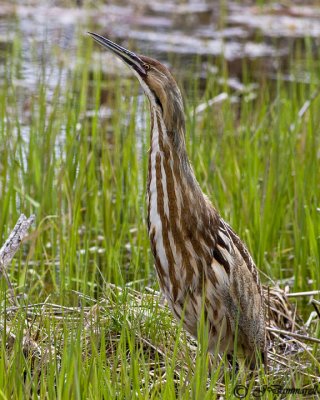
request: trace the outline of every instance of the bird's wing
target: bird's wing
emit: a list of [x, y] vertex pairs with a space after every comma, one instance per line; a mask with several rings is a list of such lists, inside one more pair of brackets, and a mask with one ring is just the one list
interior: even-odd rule
[[212, 270], [217, 280], [216, 289], [220, 294], [226, 307], [229, 321], [234, 330], [237, 324], [240, 342], [248, 349], [254, 349], [255, 345], [262, 349], [264, 346], [264, 311], [261, 287], [257, 270], [252, 258], [247, 249], [238, 236], [227, 223], [221, 217], [219, 220], [219, 227], [216, 238], [216, 244], [213, 250]]
[[220, 222], [218, 232], [217, 244], [219, 245], [219, 242], [228, 247], [228, 251], [232, 254], [236, 248], [240, 254], [245, 265], [248, 270], [259, 288], [260, 293], [262, 293], [260, 285], [260, 282], [257, 269], [255, 264], [248, 250], [245, 245], [234, 231], [229, 224], [225, 222], [221, 217], [218, 222]]

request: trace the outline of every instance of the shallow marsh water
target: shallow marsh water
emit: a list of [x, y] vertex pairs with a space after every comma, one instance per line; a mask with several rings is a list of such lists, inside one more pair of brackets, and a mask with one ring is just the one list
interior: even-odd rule
[[[307, 45], [315, 49], [319, 46], [320, 26], [320, 6], [304, 3], [288, 6], [282, 6], [276, 3], [258, 6], [246, 2], [245, 6], [237, 2], [216, 1], [179, 3], [160, 1], [151, 3], [118, 1], [107, 5], [100, 3], [93, 7], [89, 4], [76, 7], [76, 3], [59, 1], [50, 2], [50, 6], [44, 1], [21, 1], [14, 3], [2, 1], [0, 13], [0, 39], [2, 51], [12, 46], [16, 35], [21, 39], [22, 55], [21, 76], [24, 86], [32, 89], [44, 60], [46, 61], [48, 72], [45, 83], [54, 85], [60, 73], [63, 60], [71, 69], [76, 60], [77, 42], [90, 39], [82, 37], [88, 29], [93, 29], [127, 46], [144, 54], [156, 57], [165, 62], [177, 59], [191, 63], [195, 63], [195, 56], [202, 56], [202, 60], [209, 59], [214, 68], [215, 60], [222, 57], [231, 65], [229, 75], [241, 77], [242, 60], [259, 60], [260, 62], [254, 72], [257, 76], [266, 73], [270, 75], [280, 72], [286, 73], [285, 67], [281, 72], [281, 66], [286, 65], [295, 48], [301, 47], [301, 55], [303, 60], [303, 49]], [[109, 72], [115, 62], [116, 71], [122, 74], [125, 69], [110, 56], [103, 53], [102, 58], [106, 57], [107, 62], [103, 62], [105, 70]]]

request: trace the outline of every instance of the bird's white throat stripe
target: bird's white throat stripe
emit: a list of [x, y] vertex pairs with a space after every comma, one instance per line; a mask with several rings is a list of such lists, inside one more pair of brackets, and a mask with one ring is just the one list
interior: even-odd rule
[[[186, 281], [187, 267], [183, 261], [182, 252], [189, 254], [188, 258], [192, 264], [195, 256], [193, 247], [188, 239], [183, 245], [183, 248], [179, 248], [183, 242], [181, 239], [184, 235], [182, 233], [182, 227], [179, 221], [181, 214], [182, 204], [181, 206], [182, 197], [179, 191], [179, 184], [176, 180], [173, 169], [175, 165], [171, 162], [172, 156], [164, 148], [170, 149], [171, 147], [165, 126], [159, 111], [156, 107], [151, 107], [152, 113], [152, 132], [151, 141], [149, 191], [148, 197], [149, 205], [149, 234], [152, 239], [155, 250], [162, 272], [163, 289], [169, 301], [175, 301], [183, 292], [177, 290], [180, 280]], [[169, 197], [169, 191], [174, 190], [176, 200]], [[170, 215], [171, 212], [177, 213], [179, 215]], [[172, 208], [172, 200], [175, 206]], [[191, 267], [195, 270], [195, 264]], [[177, 245], [177, 239], [180, 245]]]
[[[180, 221], [182, 217], [183, 203], [183, 197], [180, 186], [182, 182], [178, 182], [174, 172], [174, 166], [173, 158], [165, 154], [163, 146], [171, 150], [171, 146], [166, 127], [155, 98], [153, 94], [143, 80], [139, 80], [151, 103], [152, 123], [149, 187], [148, 199], [149, 205], [149, 234], [152, 239], [155, 252], [161, 265], [162, 277], [167, 297], [171, 300], [177, 296], [177, 293], [173, 293], [172, 279], [176, 282], [176, 286], [180, 282], [182, 277], [186, 278], [186, 270], [187, 266], [183, 262], [182, 252], [188, 253], [188, 263], [194, 272], [198, 269], [195, 260], [197, 257], [194, 247], [189, 239], [180, 242], [184, 247], [180, 249], [176, 244], [176, 240], [175, 233], [183, 238], [182, 228]], [[175, 194], [175, 200], [169, 198], [168, 189], [169, 178]], [[170, 201], [174, 201], [176, 208], [176, 215], [170, 215]], [[187, 183], [183, 181], [183, 189], [186, 189]], [[171, 223], [177, 224], [174, 227], [169, 225]], [[161, 189], [161, 193], [157, 192]]]
[[159, 141], [159, 131], [157, 123], [156, 109], [153, 109], [153, 119], [154, 123], [151, 141], [151, 151], [150, 160], [151, 164], [150, 173], [151, 174], [150, 178], [149, 201], [149, 205], [150, 213], [149, 217], [150, 221], [150, 230], [149, 235], [152, 231], [156, 233], [154, 237], [156, 251], [161, 261], [162, 268], [168, 277], [168, 261], [165, 249], [164, 247], [162, 229], [163, 229], [160, 214], [158, 211], [158, 197], [157, 188], [156, 165], [156, 160], [157, 154], [160, 154]]
[[[155, 250], [158, 256], [162, 269], [165, 273], [163, 277], [166, 284], [167, 294], [170, 298], [172, 295], [172, 278], [170, 281], [169, 276], [174, 277], [177, 282], [181, 278], [182, 256], [180, 250], [176, 247], [174, 238], [169, 223], [171, 219], [169, 207], [168, 184], [166, 175], [165, 164], [166, 163], [167, 172], [174, 176], [173, 172], [172, 163], [165, 159], [165, 155], [162, 146], [168, 139], [164, 124], [161, 123], [162, 117], [157, 115], [158, 111], [156, 107], [151, 107], [152, 111], [153, 121], [151, 142], [150, 167], [150, 183], [148, 201], [149, 199], [149, 219], [150, 233], [154, 231], [154, 242]], [[158, 193], [160, 184], [161, 193]], [[158, 196], [162, 197], [161, 201]]]

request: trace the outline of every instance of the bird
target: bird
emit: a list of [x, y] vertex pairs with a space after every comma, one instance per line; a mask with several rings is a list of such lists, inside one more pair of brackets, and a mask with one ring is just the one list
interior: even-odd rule
[[148, 233], [155, 264], [159, 285], [174, 315], [191, 335], [198, 338], [201, 318], [203, 314], [208, 332], [208, 352], [215, 354], [219, 353], [243, 358], [250, 368], [255, 368], [260, 361], [266, 363], [266, 331], [264, 298], [257, 268], [246, 246], [228, 223], [224, 221], [207, 196], [202, 192], [187, 154], [185, 134], [186, 122], [181, 92], [174, 78], [167, 67], [155, 59], [135, 53], [96, 33], [88, 32], [97, 42], [120, 58], [132, 71], [139, 81], [149, 102], [151, 127], [147, 185], [147, 217]]

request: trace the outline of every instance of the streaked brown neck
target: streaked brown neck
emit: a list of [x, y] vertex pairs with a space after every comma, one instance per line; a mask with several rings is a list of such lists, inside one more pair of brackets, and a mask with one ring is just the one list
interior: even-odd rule
[[[200, 188], [188, 159], [186, 151], [184, 133], [184, 122], [177, 118], [178, 123], [167, 128], [163, 113], [160, 108], [151, 104], [151, 147], [149, 157], [149, 167], [147, 193], [148, 201], [148, 227], [153, 253], [155, 257], [159, 280], [170, 274], [171, 282], [176, 280], [175, 266], [181, 265], [182, 261], [185, 266], [183, 270], [187, 275], [187, 281], [192, 279], [193, 273], [197, 267], [200, 272], [204, 265], [191, 265], [201, 254], [206, 262], [210, 263], [210, 248], [212, 248], [214, 236], [206, 237], [205, 227], [214, 225], [216, 221], [216, 215], [213, 208], [202, 192]], [[200, 235], [207, 246], [201, 246], [199, 239]], [[166, 282], [160, 282], [162, 286], [166, 286]], [[178, 290], [178, 283], [174, 287]]]
[[[151, 123], [151, 132], [150, 143], [151, 145], [149, 163], [149, 173], [152, 166], [151, 158], [159, 152], [159, 163], [161, 158], [162, 172], [173, 174], [175, 183], [181, 190], [185, 189], [186, 195], [204, 197], [195, 176], [187, 155], [185, 139], [185, 120], [183, 103], [179, 89], [176, 87], [167, 87], [166, 93], [167, 95], [166, 101], [162, 101], [162, 109], [150, 102]], [[169, 192], [169, 197], [175, 193]]]

